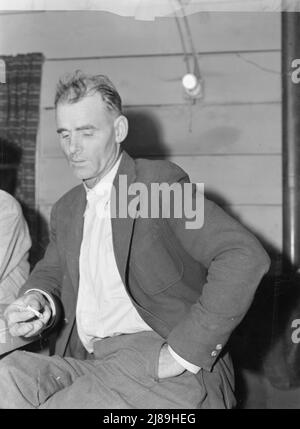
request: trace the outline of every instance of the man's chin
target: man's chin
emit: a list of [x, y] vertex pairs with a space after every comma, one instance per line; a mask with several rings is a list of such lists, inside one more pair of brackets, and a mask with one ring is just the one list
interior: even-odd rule
[[72, 171], [75, 177], [80, 180], [83, 181], [88, 180], [90, 176], [90, 174], [82, 167], [72, 165]]
[[97, 173], [96, 175], [92, 173], [86, 168], [83, 166], [71, 164], [73, 173], [78, 180], [86, 182], [87, 186], [90, 183], [92, 183], [97, 180]]

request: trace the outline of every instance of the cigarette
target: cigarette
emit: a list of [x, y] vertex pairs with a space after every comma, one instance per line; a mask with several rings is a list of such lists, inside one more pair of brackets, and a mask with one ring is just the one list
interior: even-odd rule
[[27, 305], [26, 309], [32, 312], [33, 312], [36, 317], [41, 318], [43, 317], [42, 313], [41, 313], [33, 308], [29, 305]]

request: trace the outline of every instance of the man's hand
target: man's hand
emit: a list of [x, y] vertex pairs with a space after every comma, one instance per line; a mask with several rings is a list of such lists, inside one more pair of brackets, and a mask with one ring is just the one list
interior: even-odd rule
[[[51, 317], [51, 308], [47, 299], [40, 293], [36, 291], [32, 291], [19, 298], [7, 307], [4, 313], [4, 316], [7, 322], [9, 331], [12, 336], [20, 336], [29, 337], [37, 335], [43, 331]], [[26, 307], [29, 306], [41, 313], [40, 317], [36, 316], [33, 311], [30, 310]]]
[[169, 377], [174, 377], [181, 374], [186, 370], [183, 366], [178, 363], [170, 353], [168, 349], [168, 344], [164, 344], [162, 348], [161, 349], [159, 359], [158, 374], [158, 378], [161, 379]]

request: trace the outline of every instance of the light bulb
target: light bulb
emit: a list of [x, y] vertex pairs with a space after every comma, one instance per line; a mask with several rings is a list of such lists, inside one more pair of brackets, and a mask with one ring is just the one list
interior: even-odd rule
[[199, 98], [203, 97], [203, 84], [201, 78], [196, 78], [198, 77], [194, 74], [192, 73], [188, 73], [183, 76], [182, 80], [182, 84], [184, 88], [187, 95], [192, 98]]
[[198, 80], [196, 76], [195, 75], [191, 73], [188, 73], [184, 75], [182, 79], [182, 83], [185, 89], [189, 91], [190, 91], [196, 88], [197, 84], [198, 84]]

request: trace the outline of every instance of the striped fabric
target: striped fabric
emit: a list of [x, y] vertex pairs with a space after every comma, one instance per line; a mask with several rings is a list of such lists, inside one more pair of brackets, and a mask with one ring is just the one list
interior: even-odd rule
[[43, 55], [39, 53], [11, 56], [0, 56], [5, 61], [6, 77], [6, 83], [0, 83], [0, 137], [12, 142], [22, 149], [22, 157], [18, 173], [18, 184], [16, 192], [16, 197], [25, 208], [25, 215], [27, 219], [33, 243], [33, 250], [32, 255], [38, 254], [38, 239], [37, 235], [38, 231], [37, 218], [35, 210], [35, 162], [36, 140], [39, 118], [39, 110], [42, 66], [44, 59]]

